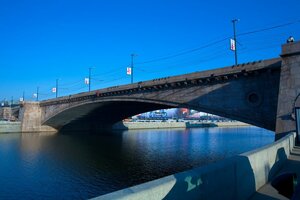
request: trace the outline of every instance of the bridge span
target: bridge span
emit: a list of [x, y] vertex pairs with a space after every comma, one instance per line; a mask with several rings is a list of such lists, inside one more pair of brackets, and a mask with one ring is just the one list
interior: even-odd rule
[[287, 133], [296, 129], [295, 116], [295, 107], [299, 104], [297, 100], [300, 93], [300, 42], [283, 44], [280, 58], [250, 62], [236, 66], [231, 66], [218, 69], [163, 78], [131, 84], [112, 87], [37, 102], [24, 102], [21, 107], [20, 116], [22, 123], [22, 132], [28, 132], [50, 130], [77, 131], [97, 131], [104, 128], [109, 128], [115, 123], [125, 118], [141, 113], [158, 109], [181, 107], [189, 108], [241, 121], [274, 131], [281, 137]]

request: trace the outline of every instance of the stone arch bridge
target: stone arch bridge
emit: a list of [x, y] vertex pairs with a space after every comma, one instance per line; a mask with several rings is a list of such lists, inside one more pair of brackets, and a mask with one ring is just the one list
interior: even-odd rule
[[180, 107], [184, 107], [206, 112], [237, 120], [274, 131], [281, 136], [295, 129], [294, 110], [294, 102], [300, 92], [300, 43], [283, 44], [281, 56], [277, 58], [252, 62], [218, 69], [158, 79], [126, 85], [118, 86], [37, 102], [24, 102], [19, 113], [22, 121], [22, 132], [28, 132], [50, 130], [80, 131], [84, 130], [93, 131], [110, 127], [115, 123], [125, 118], [141, 113], [158, 109]]

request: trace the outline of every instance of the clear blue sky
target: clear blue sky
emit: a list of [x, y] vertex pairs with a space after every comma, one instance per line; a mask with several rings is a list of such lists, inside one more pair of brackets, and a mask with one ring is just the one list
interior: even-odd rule
[[[27, 100], [32, 99], [32, 95], [39, 85], [41, 99], [56, 97], [50, 90], [55, 86], [55, 81], [58, 77], [60, 87], [59, 96], [88, 90], [84, 83], [84, 79], [88, 74], [88, 68], [93, 67], [92, 71], [93, 77], [92, 90], [109, 86], [130, 83], [130, 77], [126, 75], [126, 68], [130, 63], [130, 54], [134, 53], [138, 55], [135, 59], [136, 67], [134, 80], [139, 81], [232, 65], [234, 61], [233, 53], [229, 49], [229, 41], [227, 40], [205, 48], [200, 48], [205, 45], [232, 35], [233, 33], [231, 20], [235, 18], [241, 19], [236, 25], [238, 34], [284, 24], [300, 20], [300, 0], [268, 0], [212, 1], [190, 0], [153, 0], [149, 1], [137, 0], [105, 0], [0, 0], [0, 64], [1, 68], [0, 79], [0, 101], [4, 99], [19, 99], [24, 91]], [[289, 35], [293, 35], [297, 41], [300, 37], [300, 22], [292, 25], [248, 35], [238, 36], [239, 62], [245, 62], [276, 57], [280, 54], [280, 45], [284, 43]], [[140, 64], [146, 61], [178, 54], [197, 48], [201, 49], [183, 55], [148, 63]]]

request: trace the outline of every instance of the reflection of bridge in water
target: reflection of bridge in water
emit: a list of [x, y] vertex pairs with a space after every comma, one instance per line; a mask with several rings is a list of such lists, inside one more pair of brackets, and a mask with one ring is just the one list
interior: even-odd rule
[[126, 85], [118, 86], [42, 101], [38, 103], [24, 102], [20, 113], [23, 131], [39, 131], [43, 129], [43, 125], [51, 126], [57, 130], [69, 130], [75, 131], [88, 130], [93, 131], [109, 127], [113, 124], [127, 117], [153, 110], [179, 107], [183, 107], [205, 112], [237, 120], [275, 131], [280, 137], [296, 128], [294, 117], [294, 108], [300, 88], [300, 42], [283, 45], [281, 57], [273, 59], [254, 62], [212, 70], [158, 79]]

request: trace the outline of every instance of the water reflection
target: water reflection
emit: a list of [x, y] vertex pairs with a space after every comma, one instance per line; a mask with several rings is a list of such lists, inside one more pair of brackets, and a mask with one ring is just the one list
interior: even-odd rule
[[0, 134], [0, 199], [86, 199], [127, 187], [194, 167], [203, 165], [271, 143], [274, 139], [274, 133], [259, 128], [248, 127], [244, 128], [229, 128], [183, 129], [132, 131], [92, 134], [84, 133], [76, 135], [59, 134], [55, 135], [35, 134]]

